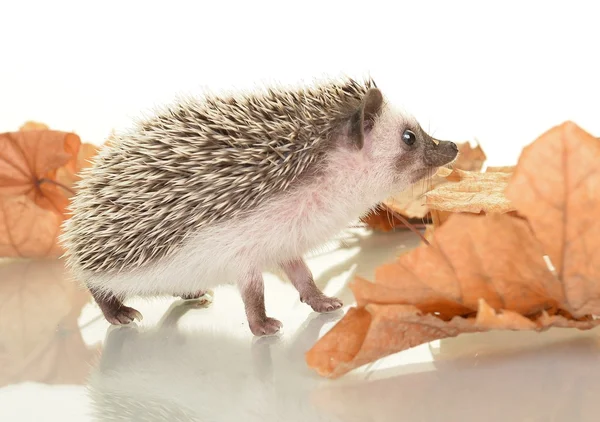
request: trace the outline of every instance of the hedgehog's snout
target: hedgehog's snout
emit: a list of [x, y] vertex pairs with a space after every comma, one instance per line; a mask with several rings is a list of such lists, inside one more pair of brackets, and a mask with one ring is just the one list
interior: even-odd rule
[[439, 140], [430, 137], [430, 141], [425, 145], [424, 152], [424, 161], [427, 166], [434, 167], [439, 167], [450, 163], [455, 160], [458, 154], [458, 147], [454, 142]]

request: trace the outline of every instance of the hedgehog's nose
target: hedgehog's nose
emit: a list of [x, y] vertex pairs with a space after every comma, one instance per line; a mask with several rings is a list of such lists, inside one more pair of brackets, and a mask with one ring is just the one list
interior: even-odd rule
[[425, 164], [433, 167], [437, 167], [448, 164], [454, 160], [458, 154], [458, 146], [454, 142], [438, 140], [435, 140], [433, 144], [424, 150], [424, 158]]

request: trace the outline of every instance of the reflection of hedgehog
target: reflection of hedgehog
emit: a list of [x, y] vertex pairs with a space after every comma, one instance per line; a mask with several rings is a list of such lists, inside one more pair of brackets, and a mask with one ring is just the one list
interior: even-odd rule
[[134, 130], [115, 139], [95, 158], [93, 167], [85, 170], [61, 239], [67, 251], [68, 264], [91, 291], [108, 321], [115, 324], [128, 323], [140, 314], [121, 302], [129, 296], [171, 294], [195, 298], [216, 284], [237, 280], [252, 333], [259, 335], [277, 333], [282, 323], [265, 315], [262, 270], [281, 267], [300, 293], [300, 299], [319, 313], [340, 308], [340, 300], [324, 296], [315, 285], [301, 255], [323, 243], [389, 195], [424, 177], [434, 168], [451, 162], [458, 153], [454, 143], [432, 140], [413, 118], [389, 107], [371, 79], [363, 83], [350, 79], [325, 82], [311, 88], [269, 89], [264, 92], [232, 96], [213, 96], [180, 102], [138, 123]]

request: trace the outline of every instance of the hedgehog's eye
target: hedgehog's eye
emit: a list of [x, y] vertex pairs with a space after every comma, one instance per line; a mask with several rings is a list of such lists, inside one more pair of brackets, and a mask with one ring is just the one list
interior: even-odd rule
[[416, 135], [410, 130], [405, 130], [402, 136], [402, 140], [405, 141], [403, 142], [409, 146], [412, 146], [416, 141]]

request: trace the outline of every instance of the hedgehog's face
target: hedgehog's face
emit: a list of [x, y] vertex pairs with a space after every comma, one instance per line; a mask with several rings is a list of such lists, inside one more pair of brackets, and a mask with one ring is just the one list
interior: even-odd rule
[[384, 103], [382, 95], [378, 89], [374, 88], [368, 91], [359, 110], [353, 116], [349, 124], [349, 138], [358, 151], [364, 158], [366, 164], [373, 171], [369, 171], [369, 183], [375, 187], [392, 192], [404, 189], [410, 185], [434, 173], [437, 168], [448, 164], [455, 160], [458, 154], [458, 147], [453, 142], [435, 140], [423, 130], [416, 120], [393, 109]]
[[424, 131], [419, 124], [413, 121], [400, 123], [397, 129], [397, 142], [399, 149], [395, 162], [396, 169], [401, 173], [408, 171], [410, 175], [410, 182], [413, 183], [433, 173], [437, 168], [448, 164], [455, 160], [458, 154], [458, 149], [456, 144], [452, 142], [436, 140]]

